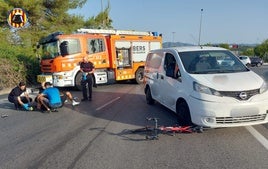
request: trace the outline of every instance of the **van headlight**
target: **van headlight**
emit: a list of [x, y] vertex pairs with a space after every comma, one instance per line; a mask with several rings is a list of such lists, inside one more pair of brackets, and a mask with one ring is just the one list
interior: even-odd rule
[[211, 95], [220, 96], [221, 96], [220, 92], [218, 92], [218, 91], [208, 87], [204, 85], [202, 85], [196, 82], [193, 82], [193, 90], [197, 92]]
[[261, 86], [259, 91], [261, 92], [259, 93], [265, 93], [263, 92], [267, 91], [268, 87], [266, 83], [264, 81], [262, 85], [263, 86]]

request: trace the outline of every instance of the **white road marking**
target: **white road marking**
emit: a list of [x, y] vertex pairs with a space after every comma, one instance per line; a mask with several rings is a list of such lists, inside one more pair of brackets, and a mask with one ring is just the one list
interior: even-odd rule
[[118, 97], [114, 99], [101, 106], [96, 109], [97, 111], [100, 110], [110, 104], [114, 102], [119, 99], [121, 98], [119, 97]]
[[251, 126], [246, 126], [245, 128], [260, 142], [268, 151], [268, 140], [255, 129]]

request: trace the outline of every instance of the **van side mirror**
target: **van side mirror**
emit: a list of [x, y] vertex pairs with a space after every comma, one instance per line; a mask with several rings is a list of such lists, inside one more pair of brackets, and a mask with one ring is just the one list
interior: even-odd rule
[[180, 70], [178, 70], [175, 75], [177, 77], [173, 77], [180, 82], [182, 82]]
[[174, 77], [172, 78], [177, 79], [181, 77], [181, 74], [179, 70], [174, 74]]
[[176, 75], [177, 77], [176, 78], [182, 77], [181, 76], [181, 74], [179, 70], [178, 71]]
[[68, 42], [67, 41], [63, 41], [60, 45], [60, 51], [62, 56], [64, 56], [69, 55], [68, 48]]

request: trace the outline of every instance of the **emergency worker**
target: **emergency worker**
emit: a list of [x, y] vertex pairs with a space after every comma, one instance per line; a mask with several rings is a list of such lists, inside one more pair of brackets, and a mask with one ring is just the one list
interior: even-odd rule
[[44, 86], [45, 88], [43, 92], [37, 96], [37, 100], [39, 105], [41, 105], [45, 107], [47, 113], [51, 112], [51, 109], [55, 110], [56, 109], [62, 107], [62, 103], [60, 95], [60, 91], [57, 88], [53, 87], [51, 83], [49, 82], [45, 82]]
[[80, 101], [84, 101], [88, 100], [91, 101], [92, 99], [92, 94], [93, 76], [94, 70], [95, 68], [93, 63], [88, 60], [88, 56], [84, 56], [86, 57], [83, 57], [83, 61], [80, 64], [80, 70], [82, 73], [82, 78], [81, 83], [82, 87], [83, 99]]
[[24, 82], [20, 82], [16, 87], [12, 89], [8, 96], [8, 98], [9, 102], [13, 103], [15, 107], [16, 110], [19, 110], [21, 107], [25, 109], [25, 110], [29, 110], [29, 104], [30, 104], [32, 100], [33, 99], [29, 97], [29, 95], [26, 90], [26, 84]]

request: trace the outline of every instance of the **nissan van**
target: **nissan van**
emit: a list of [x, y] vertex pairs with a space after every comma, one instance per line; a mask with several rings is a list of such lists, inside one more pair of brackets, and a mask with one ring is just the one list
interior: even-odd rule
[[147, 104], [153, 104], [157, 102], [163, 105], [178, 114], [178, 118], [180, 125], [186, 125], [193, 124], [205, 127], [217, 128], [218, 127], [230, 127], [252, 125], [267, 123], [268, 119], [267, 115], [268, 111], [268, 96], [267, 85], [263, 78], [255, 73], [242, 63], [240, 59], [227, 49], [216, 47], [194, 46], [189, 46], [185, 47], [166, 48], [150, 51], [147, 56], [144, 72], [144, 90], [146, 97]]

